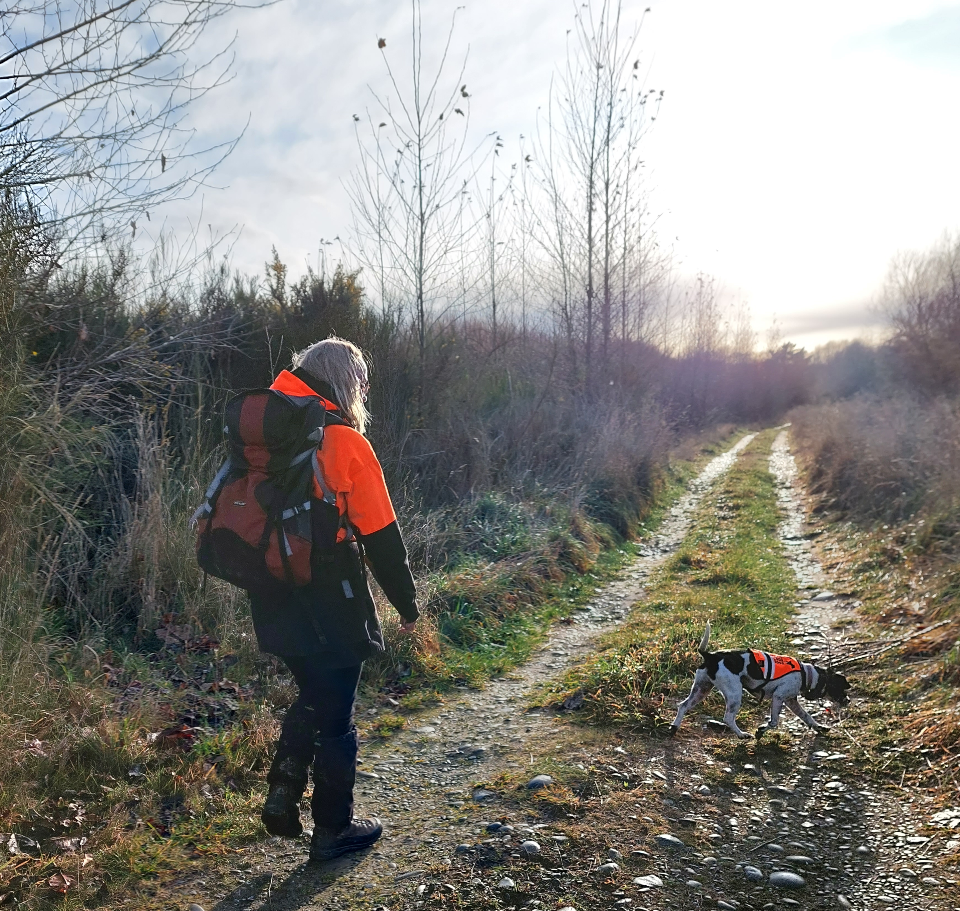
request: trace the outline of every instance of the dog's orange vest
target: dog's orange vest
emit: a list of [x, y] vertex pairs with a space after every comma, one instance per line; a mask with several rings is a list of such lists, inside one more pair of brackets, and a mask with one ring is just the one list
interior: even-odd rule
[[789, 656], [773, 655], [757, 650], [751, 650], [754, 657], [760, 666], [763, 676], [764, 682], [775, 680], [794, 672], [803, 672], [803, 667], [797, 659]]

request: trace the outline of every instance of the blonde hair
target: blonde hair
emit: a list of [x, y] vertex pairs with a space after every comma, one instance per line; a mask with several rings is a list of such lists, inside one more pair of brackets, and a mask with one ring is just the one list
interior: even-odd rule
[[343, 415], [358, 432], [364, 434], [371, 417], [364, 404], [365, 393], [369, 375], [368, 366], [362, 351], [350, 341], [334, 336], [316, 342], [294, 355], [292, 361], [294, 369], [301, 368], [317, 379], [326, 382], [331, 388]]

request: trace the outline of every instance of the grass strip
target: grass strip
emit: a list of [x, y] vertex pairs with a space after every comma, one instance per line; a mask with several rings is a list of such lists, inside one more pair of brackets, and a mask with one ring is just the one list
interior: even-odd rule
[[767, 429], [752, 442], [698, 510], [687, 538], [649, 583], [646, 599], [637, 604], [626, 624], [602, 638], [598, 652], [571, 671], [545, 697], [555, 703], [579, 692], [585, 697], [578, 717], [581, 721], [649, 731], [654, 725], [673, 719], [673, 704], [685, 695], [700, 657], [695, 652], [708, 618], [713, 626], [713, 649], [761, 645], [772, 652], [787, 648], [786, 622], [793, 609], [796, 582], [776, 533], [781, 517], [775, 487], [766, 463], [776, 431]]

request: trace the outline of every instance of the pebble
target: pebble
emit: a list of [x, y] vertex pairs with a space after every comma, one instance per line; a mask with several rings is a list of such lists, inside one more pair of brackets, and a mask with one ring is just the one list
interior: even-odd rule
[[499, 822], [494, 822], [486, 825], [486, 831], [489, 833], [494, 833], [499, 831], [503, 826], [503, 824]]
[[534, 790], [539, 789], [551, 784], [554, 781], [550, 775], [540, 774], [535, 776], [527, 782], [526, 787], [528, 789]]
[[466, 844], [458, 844], [455, 849], [455, 853], [460, 854], [465, 854], [471, 852], [471, 846]]
[[774, 843], [769, 843], [765, 848], [768, 852], [775, 853], [784, 853], [784, 848], [780, 844]]
[[748, 865], [743, 867], [743, 872], [747, 879], [753, 882], [760, 882], [764, 880], [764, 875], [760, 869], [756, 867]]
[[195, 903], [191, 903], [188, 908], [188, 911], [204, 911], [204, 909], [199, 905]]
[[611, 848], [608, 852], [607, 856], [610, 861], [620, 861], [624, 858], [622, 854], [618, 849]]
[[824, 590], [815, 595], [811, 600], [815, 602], [819, 602], [828, 601], [834, 599], [835, 595], [834, 593], [826, 590]]
[[861, 845], [856, 848], [856, 853], [864, 855], [867, 855], [872, 853], [871, 849], [865, 845]]
[[475, 801], [480, 802], [494, 798], [496, 796], [494, 792], [481, 788], [474, 791], [471, 798]]
[[837, 894], [837, 901], [840, 907], [846, 911], [852, 911], [853, 905], [846, 896], [842, 894]]
[[717, 900], [717, 907], [726, 911], [737, 911], [738, 906], [723, 900]]
[[663, 886], [663, 882], [661, 878], [653, 874], [635, 877], [632, 883], [649, 888], [659, 888]]
[[596, 873], [603, 875], [612, 875], [620, 870], [619, 864], [612, 862], [608, 862], [598, 867]]
[[684, 842], [672, 834], [666, 833], [655, 836], [655, 841], [658, 846], [669, 849], [678, 850], [685, 848]]
[[815, 864], [814, 860], [808, 856], [804, 855], [790, 855], [785, 857], [785, 861], [796, 864], [811, 865]]
[[520, 844], [521, 851], [528, 855], [535, 855], [539, 853], [541, 849], [539, 844], [533, 840], [526, 840]]
[[769, 881], [770, 885], [781, 888], [798, 889], [805, 887], [805, 880], [797, 874], [789, 871], [776, 871], [770, 874]]
[[503, 877], [496, 888], [504, 890], [511, 890], [515, 889], [515, 882], [508, 877]]
[[692, 879], [687, 881], [686, 881], [685, 885], [689, 888], [694, 889], [702, 889], [702, 883], [696, 880]]

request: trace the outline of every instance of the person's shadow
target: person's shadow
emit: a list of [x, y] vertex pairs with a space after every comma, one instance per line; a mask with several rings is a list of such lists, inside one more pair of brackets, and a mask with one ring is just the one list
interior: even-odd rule
[[239, 907], [253, 911], [294, 911], [311, 905], [317, 897], [327, 890], [341, 877], [351, 872], [365, 860], [370, 850], [352, 853], [325, 863], [302, 863], [291, 870], [282, 878], [269, 873], [263, 873], [251, 878], [235, 888], [212, 907], [212, 911], [236, 911]]

